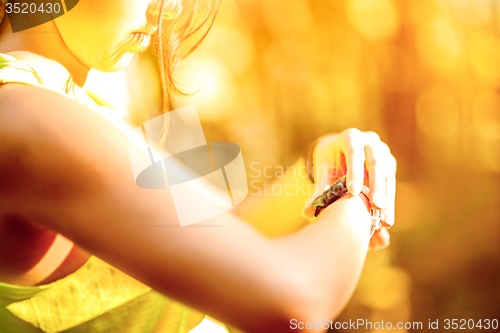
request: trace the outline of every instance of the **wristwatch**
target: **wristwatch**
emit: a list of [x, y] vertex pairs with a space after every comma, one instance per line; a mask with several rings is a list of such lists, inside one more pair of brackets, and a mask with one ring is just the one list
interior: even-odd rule
[[[346, 176], [343, 176], [336, 181], [320, 195], [312, 202], [312, 205], [315, 210], [314, 216], [317, 217], [323, 209], [334, 203], [337, 200], [345, 193], [349, 191], [348, 190], [346, 184]], [[382, 209], [370, 208], [371, 224], [371, 238], [375, 231], [380, 229], [382, 225]], [[363, 185], [362, 193], [370, 203], [369, 188]]]

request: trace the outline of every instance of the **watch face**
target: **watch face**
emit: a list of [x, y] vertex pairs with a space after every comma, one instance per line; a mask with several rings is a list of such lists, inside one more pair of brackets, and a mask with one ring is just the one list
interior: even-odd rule
[[325, 208], [337, 200], [347, 191], [346, 180], [346, 176], [342, 176], [326, 190], [313, 201], [312, 205], [315, 209], [315, 213], [314, 216], [317, 217], [321, 211], [321, 210]]

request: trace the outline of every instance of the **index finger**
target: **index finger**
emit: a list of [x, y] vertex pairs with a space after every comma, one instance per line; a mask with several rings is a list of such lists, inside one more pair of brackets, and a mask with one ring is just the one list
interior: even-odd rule
[[363, 187], [365, 163], [365, 141], [363, 137], [362, 132], [356, 129], [348, 129], [342, 133], [340, 140], [340, 149], [344, 155], [346, 161], [347, 171], [347, 183], [349, 191], [352, 195], [359, 195]]

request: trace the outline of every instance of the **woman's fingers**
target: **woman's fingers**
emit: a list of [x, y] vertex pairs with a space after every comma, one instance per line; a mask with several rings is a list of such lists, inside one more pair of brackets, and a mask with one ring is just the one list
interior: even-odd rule
[[382, 209], [383, 225], [389, 229], [394, 223], [394, 209], [396, 182], [395, 176], [396, 172], [396, 161], [387, 145], [381, 141], [379, 136], [373, 132], [362, 132], [354, 128], [350, 128], [339, 135], [326, 135], [319, 140], [313, 152], [314, 168], [314, 175], [317, 193], [310, 199], [303, 212], [304, 217], [313, 217], [314, 211], [311, 205], [313, 199], [337, 179], [344, 174], [344, 168], [347, 167], [347, 184], [349, 192], [354, 195], [359, 195], [363, 186], [365, 175], [365, 165], [370, 189], [370, 201], [373, 208]]
[[397, 164], [395, 158], [391, 153], [389, 147], [378, 139], [378, 135], [367, 142], [366, 148], [367, 167], [369, 172], [370, 186], [370, 200], [373, 206], [383, 210], [383, 214], [385, 225], [390, 228], [394, 223], [394, 214], [396, 182], [396, 177], [395, 179]]
[[374, 208], [384, 209], [386, 205], [387, 183], [389, 156], [390, 158], [390, 151], [387, 145], [379, 140], [377, 134], [377, 138], [369, 140], [365, 148], [366, 154], [367, 170], [368, 168], [370, 187], [370, 202]]
[[366, 142], [362, 132], [353, 128], [344, 131], [340, 136], [340, 148], [345, 157], [347, 169], [347, 183], [349, 191], [352, 195], [359, 195], [363, 187], [365, 163], [365, 146]]

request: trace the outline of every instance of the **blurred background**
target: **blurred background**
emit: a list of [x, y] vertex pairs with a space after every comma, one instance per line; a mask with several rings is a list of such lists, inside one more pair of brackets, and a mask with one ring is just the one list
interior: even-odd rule
[[[392, 231], [392, 244], [387, 250], [369, 253], [365, 269], [357, 291], [338, 321], [362, 319], [373, 321], [421, 321], [426, 329], [428, 321], [439, 319], [441, 328], [444, 319], [500, 319], [500, 3], [493, 0], [223, 0], [216, 22], [204, 43], [177, 71], [176, 78], [189, 91], [198, 93], [188, 98], [171, 97], [172, 109], [193, 103], [197, 107], [207, 140], [234, 142], [242, 148], [249, 178], [257, 177], [250, 168], [251, 163], [260, 162], [260, 166], [291, 166], [314, 139], [328, 132], [339, 132], [349, 127], [376, 131], [391, 148], [398, 161], [396, 224]], [[159, 113], [161, 95], [155, 57], [146, 53], [139, 56], [127, 71], [110, 74], [92, 72], [87, 88], [98, 91], [115, 105], [128, 111], [130, 120], [139, 124]]]

